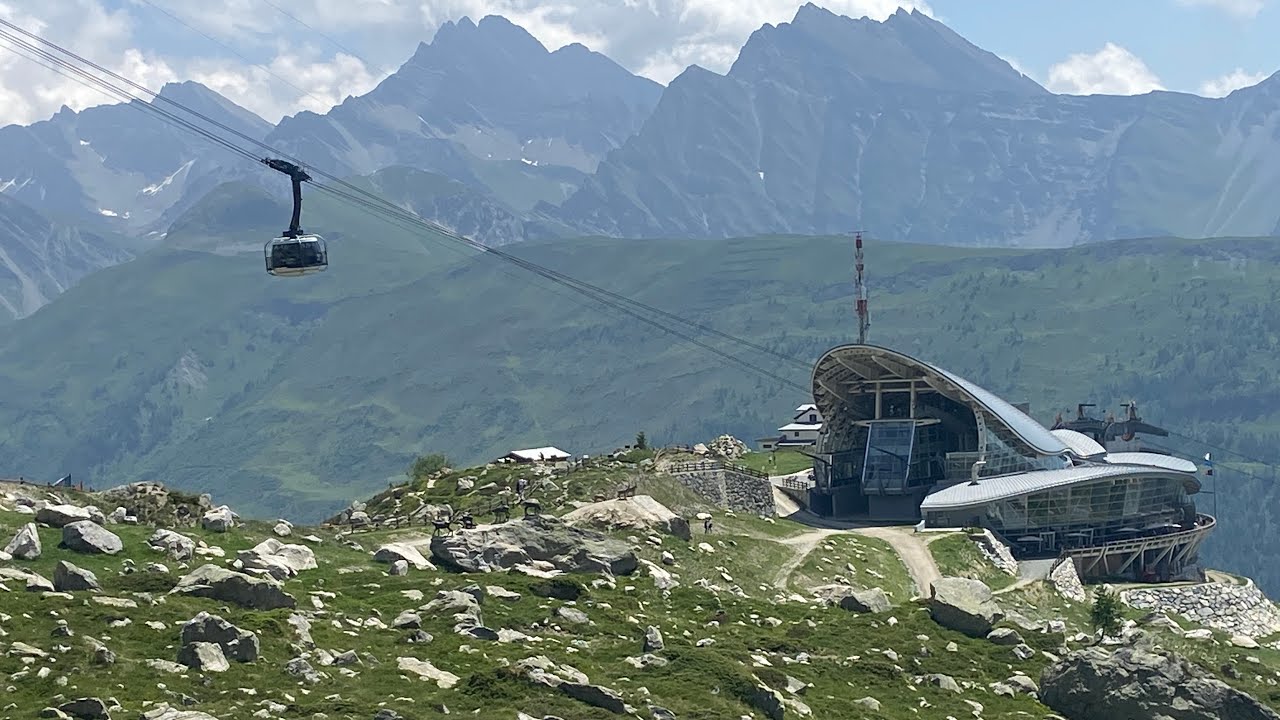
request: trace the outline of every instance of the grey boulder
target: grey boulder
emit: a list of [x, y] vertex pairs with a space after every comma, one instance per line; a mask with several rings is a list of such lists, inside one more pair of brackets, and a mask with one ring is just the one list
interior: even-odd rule
[[1097, 646], [1076, 651], [1045, 668], [1040, 679], [1040, 701], [1069, 720], [1095, 720], [1099, 718], [1125, 718], [1129, 720], [1199, 720], [1203, 718], [1229, 718], [1233, 720], [1280, 720], [1280, 715], [1247, 694], [1231, 687], [1186, 660], [1167, 651], [1156, 652], [1136, 647], [1123, 647], [1112, 653]]

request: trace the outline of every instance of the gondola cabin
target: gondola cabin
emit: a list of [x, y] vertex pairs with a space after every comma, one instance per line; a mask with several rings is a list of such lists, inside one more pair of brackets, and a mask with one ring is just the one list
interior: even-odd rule
[[273, 276], [301, 276], [326, 271], [328, 264], [327, 248], [323, 237], [313, 234], [307, 234], [294, 237], [281, 236], [271, 240], [264, 248], [266, 271]]

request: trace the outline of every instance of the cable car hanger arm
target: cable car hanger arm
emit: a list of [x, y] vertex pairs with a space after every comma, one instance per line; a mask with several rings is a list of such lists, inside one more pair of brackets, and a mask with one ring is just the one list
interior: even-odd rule
[[312, 179], [308, 173], [296, 164], [283, 160], [272, 158], [262, 158], [261, 162], [271, 168], [289, 176], [292, 182], [293, 200], [293, 208], [290, 227], [284, 232], [284, 237], [297, 238], [302, 232], [300, 226], [301, 204], [302, 200], [301, 183]]

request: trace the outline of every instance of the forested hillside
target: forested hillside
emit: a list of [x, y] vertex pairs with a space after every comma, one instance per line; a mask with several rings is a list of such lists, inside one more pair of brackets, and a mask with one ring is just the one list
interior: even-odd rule
[[[496, 457], [515, 446], [554, 444], [576, 453], [595, 453], [630, 441], [640, 429], [657, 443], [698, 441], [726, 431], [750, 440], [771, 431], [804, 396], [809, 379], [809, 366], [824, 349], [853, 338], [851, 241], [846, 237], [769, 237], [702, 242], [593, 239], [523, 244], [521, 256], [796, 358], [792, 364], [703, 335], [699, 339], [769, 371], [759, 375], [510, 265], [435, 237], [415, 237], [317, 197], [309, 216], [331, 238], [331, 269], [304, 281], [269, 278], [262, 270], [261, 242], [278, 230], [278, 206], [251, 190], [228, 185], [177, 226], [166, 247], [92, 276], [0, 338], [0, 450], [13, 474], [50, 479], [72, 471], [98, 485], [152, 478], [190, 489], [214, 490], [248, 512], [317, 518], [400, 475], [415, 454], [436, 449], [467, 464]], [[872, 300], [871, 339], [947, 367], [1016, 401], [1028, 400], [1042, 422], [1087, 400], [1109, 409], [1136, 398], [1146, 419], [1198, 439], [1272, 461], [1280, 425], [1274, 362], [1280, 341], [1280, 320], [1265, 310], [1280, 299], [1280, 248], [1273, 239], [1176, 240], [1165, 237], [1051, 251], [977, 250], [870, 241], [867, 254]], [[1267, 468], [1250, 465], [1251, 478], [1224, 470], [1217, 500], [1224, 523], [1218, 541], [1249, 538], [1225, 564], [1277, 586], [1257, 537], [1280, 537], [1265, 509], [1274, 498]]]

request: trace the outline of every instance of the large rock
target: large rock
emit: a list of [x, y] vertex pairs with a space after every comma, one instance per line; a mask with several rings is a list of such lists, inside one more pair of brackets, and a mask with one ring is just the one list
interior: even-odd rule
[[259, 654], [259, 640], [254, 633], [239, 628], [221, 617], [203, 611], [184, 624], [181, 633], [181, 640], [184, 645], [199, 642], [218, 644], [227, 660], [238, 662], [251, 662], [257, 659]]
[[1166, 651], [1154, 652], [1138, 647], [1123, 647], [1112, 653], [1100, 647], [1089, 647], [1075, 652], [1043, 669], [1040, 682], [1040, 701], [1070, 720], [1096, 720], [1100, 718], [1124, 718], [1128, 720], [1200, 720], [1206, 718], [1241, 720], [1280, 720], [1279, 715], [1250, 696], [1225, 684], [1186, 660]]
[[34, 523], [27, 523], [18, 531], [5, 548], [4, 551], [14, 558], [24, 560], [34, 560], [40, 557], [42, 549], [37, 527]]
[[994, 601], [990, 588], [982, 582], [968, 578], [944, 577], [933, 584], [929, 601], [929, 607], [933, 620], [943, 626], [976, 637], [985, 637], [996, 623], [1005, 616]]
[[594, 527], [606, 530], [641, 530], [656, 529], [686, 540], [692, 539], [688, 521], [647, 495], [637, 495], [627, 499], [615, 499], [588, 504], [569, 513], [561, 518], [568, 524], [580, 527]]
[[157, 550], [167, 553], [176, 560], [184, 560], [193, 558], [196, 546], [195, 540], [169, 529], [160, 528], [155, 531], [148, 540], [148, 545]]
[[64, 504], [41, 506], [36, 512], [36, 522], [57, 528], [61, 528], [69, 524], [81, 521], [93, 521], [94, 513], [88, 508]]
[[235, 520], [237, 516], [228, 506], [222, 505], [217, 508], [211, 509], [204, 513], [201, 519], [201, 527], [207, 531], [218, 532], [226, 532], [230, 529], [235, 526]]
[[63, 529], [61, 546], [82, 553], [114, 555], [123, 549], [123, 544], [119, 537], [95, 522], [87, 520], [83, 520], [66, 524]]
[[260, 610], [297, 607], [296, 600], [272, 580], [257, 578], [238, 572], [228, 570], [206, 563], [180, 579], [169, 594], [186, 594], [234, 603], [243, 607]]
[[249, 550], [244, 550], [237, 553], [237, 560], [241, 568], [251, 571], [258, 571], [269, 574], [276, 579], [281, 580], [293, 577], [303, 570], [316, 569], [318, 565], [313, 550], [306, 546], [295, 544], [285, 544], [274, 538], [268, 538]]
[[52, 582], [40, 575], [23, 569], [0, 567], [0, 582], [11, 581], [24, 583], [27, 591], [35, 592], [54, 591], [54, 586]]
[[93, 572], [78, 567], [66, 561], [59, 561], [54, 570], [53, 580], [54, 590], [62, 592], [69, 592], [101, 589], [100, 583]]
[[177, 662], [190, 668], [204, 672], [223, 672], [229, 669], [229, 664], [218, 644], [205, 642], [193, 642], [183, 646], [178, 653]]
[[879, 588], [861, 589], [846, 585], [837, 584], [814, 588], [813, 593], [820, 599], [830, 605], [837, 605], [845, 610], [864, 613], [877, 613], [884, 612], [890, 609], [891, 605], [885, 592]]
[[561, 572], [606, 572], [616, 575], [629, 575], [637, 569], [637, 557], [627, 544], [592, 531], [570, 526], [553, 517], [538, 515], [513, 520], [496, 526], [472, 530], [460, 530], [451, 535], [433, 537], [430, 546], [433, 558], [443, 566], [465, 572], [488, 572], [504, 570], [534, 562], [548, 563]]
[[457, 675], [437, 668], [430, 661], [409, 657], [398, 657], [397, 666], [399, 670], [414, 674], [426, 681], [434, 681], [439, 688], [445, 689], [452, 688], [461, 679]]
[[403, 561], [419, 570], [426, 570], [435, 569], [433, 565], [428, 561], [414, 545], [400, 542], [392, 542], [381, 546], [374, 554], [374, 561], [382, 563], [394, 563], [398, 561]]

